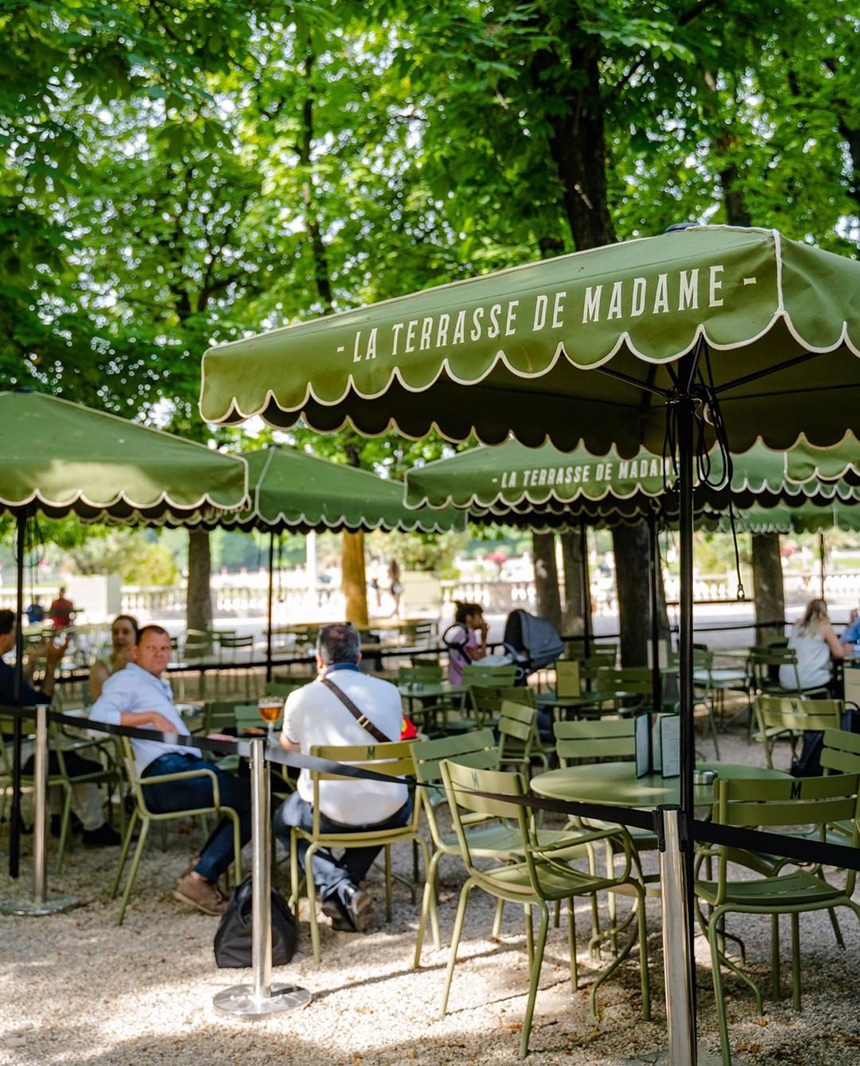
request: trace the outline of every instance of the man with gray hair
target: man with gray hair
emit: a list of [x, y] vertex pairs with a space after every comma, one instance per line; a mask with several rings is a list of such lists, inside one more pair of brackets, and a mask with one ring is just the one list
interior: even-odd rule
[[[382, 736], [393, 741], [401, 739], [402, 705], [396, 686], [360, 671], [360, 637], [358, 631], [348, 623], [326, 625], [320, 630], [317, 649], [318, 679], [290, 694], [285, 705], [281, 743], [284, 750], [308, 754], [314, 745], [368, 745]], [[320, 824], [323, 832], [365, 831], [400, 827], [407, 824], [412, 810], [408, 786], [402, 779], [385, 782], [347, 778], [319, 782]], [[370, 921], [371, 898], [360, 886], [381, 848], [371, 846], [345, 849], [338, 859], [329, 849], [319, 849], [312, 855], [312, 871], [306, 871], [319, 889], [322, 910], [336, 930], [364, 932]], [[313, 785], [308, 770], [301, 769], [296, 790], [284, 802], [274, 816], [274, 833], [289, 852], [291, 826], [311, 830], [313, 819]], [[304, 870], [307, 843], [302, 841], [298, 860]], [[349, 709], [350, 702], [360, 716]]]

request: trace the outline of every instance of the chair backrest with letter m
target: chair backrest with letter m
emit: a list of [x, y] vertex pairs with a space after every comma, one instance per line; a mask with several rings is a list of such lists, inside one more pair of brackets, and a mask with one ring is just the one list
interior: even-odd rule
[[754, 709], [759, 728], [759, 739], [763, 745], [768, 767], [772, 768], [773, 747], [779, 738], [789, 739], [793, 758], [796, 754], [797, 745], [804, 732], [840, 729], [844, 705], [843, 701], [827, 699], [805, 699], [799, 696], [776, 696], [760, 695], [755, 698]]

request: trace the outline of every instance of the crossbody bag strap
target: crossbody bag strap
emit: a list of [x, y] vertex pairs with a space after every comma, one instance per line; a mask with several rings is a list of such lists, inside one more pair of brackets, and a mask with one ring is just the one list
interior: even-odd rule
[[326, 676], [319, 678], [321, 683], [331, 690], [351, 713], [359, 724], [363, 728], [376, 740], [382, 743], [390, 743], [391, 739], [379, 730], [368, 717], [359, 710], [351, 699], [336, 685]]

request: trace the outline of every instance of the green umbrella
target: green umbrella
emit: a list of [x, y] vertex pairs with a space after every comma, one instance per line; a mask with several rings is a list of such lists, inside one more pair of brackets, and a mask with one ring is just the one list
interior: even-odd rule
[[404, 504], [402, 482], [381, 478], [369, 472], [315, 457], [290, 448], [274, 446], [244, 455], [248, 465], [251, 508], [223, 515], [218, 523], [226, 527], [277, 532], [285, 530], [392, 530], [434, 532], [465, 528], [465, 514], [453, 507], [438, 509], [425, 508], [411, 509]]
[[199, 444], [46, 394], [22, 390], [0, 393], [0, 509], [13, 513], [41, 513], [54, 518], [73, 513], [85, 519], [158, 519], [166, 515], [180, 523], [211, 511], [212, 515], [247, 504], [247, 474], [245, 462]]
[[[24, 562], [27, 518], [39, 513], [55, 518], [74, 513], [85, 520], [156, 521], [168, 515], [173, 523], [195, 522], [247, 503], [247, 470], [245, 462], [191, 442], [59, 398], [27, 390], [0, 392], [0, 510], [17, 517], [17, 619], [23, 614]], [[20, 719], [16, 719], [13, 771], [13, 804], [10, 840], [10, 876], [17, 877], [19, 853]], [[19, 624], [16, 651], [15, 703], [20, 700], [24, 638]]]
[[606, 454], [613, 445], [621, 457], [633, 458], [642, 446], [659, 455], [667, 444], [679, 462], [681, 777], [684, 855], [691, 884], [694, 796], [692, 593], [693, 470], [697, 440], [708, 446], [717, 435], [731, 451], [743, 451], [760, 439], [771, 448], [789, 449], [803, 432], [814, 447], [832, 447], [860, 422], [860, 264], [768, 230], [702, 226], [582, 252], [460, 282], [225, 345], [205, 353], [200, 410], [206, 420], [233, 423], [259, 413], [271, 424], [290, 426], [300, 418], [315, 430], [330, 431], [349, 424], [366, 436], [395, 428], [418, 439], [435, 426], [449, 439], [463, 441], [473, 434], [485, 443], [500, 444], [511, 435], [533, 447], [548, 441], [565, 450], [582, 444], [594, 454]]
[[[613, 448], [605, 455], [595, 456], [582, 447], [566, 453], [548, 443], [538, 448], [528, 448], [513, 439], [496, 447], [479, 447], [408, 470], [405, 477], [406, 501], [409, 506], [461, 507], [473, 515], [543, 515], [574, 519], [579, 516], [636, 519], [648, 516], [659, 503], [662, 514], [670, 516], [677, 511], [676, 497], [670, 491], [677, 478], [671, 462], [643, 449], [631, 459], [621, 458]], [[696, 488], [696, 504], [716, 510], [729, 504], [744, 508], [758, 502], [803, 501], [814, 499], [823, 505], [836, 500], [857, 498], [859, 490], [841, 479], [860, 452], [856, 439], [849, 435], [840, 447], [828, 451], [807, 449], [798, 457], [793, 450], [780, 453], [757, 444], [744, 453], [732, 456], [733, 474], [731, 484], [716, 489], [704, 484]], [[822, 482], [816, 467], [807, 475], [806, 462], [818, 460], [841, 480]], [[722, 467], [722, 455], [715, 451], [710, 458], [713, 468]]]
[[832, 446], [859, 421], [857, 354], [860, 350], [860, 264], [764, 230], [706, 226], [582, 252], [436, 288], [218, 347], [204, 355], [201, 412], [209, 422], [238, 421], [259, 413], [271, 424], [292, 425], [301, 417], [314, 429], [333, 430], [348, 422], [368, 436], [394, 426], [417, 439], [437, 425], [448, 438], [464, 441], [473, 432], [486, 443], [502, 443], [510, 433], [536, 447], [548, 439], [563, 449], [583, 444], [596, 455], [614, 447], [630, 458], [643, 446], [662, 453], [667, 409], [685, 395], [694, 396], [705, 420], [712, 415], [716, 397], [733, 450], [749, 448], [759, 436], [772, 448], [790, 448], [802, 430], [815, 446]]

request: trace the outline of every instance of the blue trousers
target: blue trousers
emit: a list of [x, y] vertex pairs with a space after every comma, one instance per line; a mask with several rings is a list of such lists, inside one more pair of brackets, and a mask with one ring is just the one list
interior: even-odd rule
[[[179, 752], [170, 752], [156, 760], [147, 767], [142, 776], [144, 783], [147, 774], [168, 774], [198, 769], [212, 770], [217, 777], [221, 805], [233, 808], [239, 816], [242, 846], [251, 838], [251, 807], [250, 784], [196, 756]], [[163, 813], [213, 805], [213, 791], [211, 780], [207, 775], [184, 780], [144, 785], [146, 800], [153, 812]], [[222, 818], [203, 846], [195, 872], [215, 883], [227, 870], [234, 859], [233, 836], [233, 822], [228, 818]]]
[[[319, 848], [312, 854], [312, 862], [314, 882], [324, 899], [336, 893], [339, 885], [345, 881], [357, 886], [364, 880], [374, 860], [381, 850], [381, 846], [345, 848], [338, 860], [328, 848]], [[290, 830], [293, 826], [311, 832], [313, 825], [313, 809], [311, 804], [295, 792], [290, 794], [274, 815], [273, 824], [274, 833], [289, 855], [291, 843]], [[378, 829], [398, 828], [407, 824], [411, 816], [412, 802], [411, 798], [388, 819], [372, 825], [358, 825], [346, 827], [338, 823], [331, 823], [321, 812], [320, 817], [320, 831], [341, 834], [351, 830], [357, 832]], [[307, 841], [301, 839], [298, 843], [300, 868], [305, 871], [305, 858], [309, 845]]]

